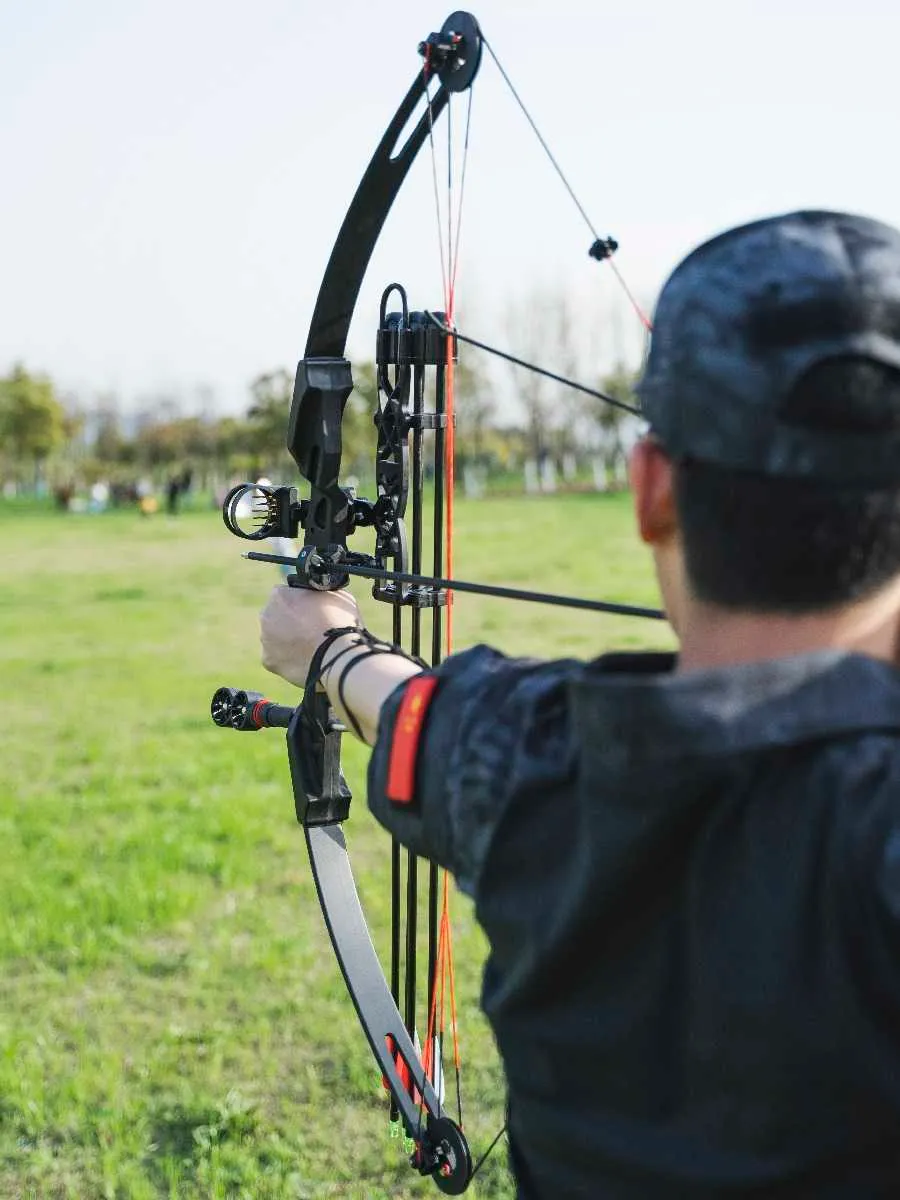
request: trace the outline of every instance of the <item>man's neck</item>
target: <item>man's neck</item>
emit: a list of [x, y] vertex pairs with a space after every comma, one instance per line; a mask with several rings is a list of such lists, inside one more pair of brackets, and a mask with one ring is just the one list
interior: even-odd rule
[[681, 644], [677, 670], [683, 672], [794, 656], [830, 649], [863, 654], [900, 666], [900, 580], [895, 580], [875, 595], [857, 603], [819, 613], [796, 616], [733, 611], [692, 600], [685, 604], [679, 630]]

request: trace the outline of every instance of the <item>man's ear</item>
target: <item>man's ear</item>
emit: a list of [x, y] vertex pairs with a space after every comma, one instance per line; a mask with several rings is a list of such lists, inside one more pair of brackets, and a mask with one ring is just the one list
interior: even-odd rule
[[636, 444], [630, 457], [629, 470], [639, 534], [644, 542], [652, 546], [662, 546], [677, 533], [678, 525], [674, 493], [674, 467], [672, 461], [658, 442], [651, 437], [645, 437]]

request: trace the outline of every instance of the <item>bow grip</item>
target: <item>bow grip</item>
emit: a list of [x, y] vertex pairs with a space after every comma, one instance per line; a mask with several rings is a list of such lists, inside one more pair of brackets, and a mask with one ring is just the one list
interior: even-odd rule
[[311, 491], [301, 522], [304, 530], [304, 544], [323, 548], [336, 545], [345, 547], [347, 534], [351, 531], [352, 505], [349, 497], [338, 483], [342, 453], [341, 423], [345, 406], [353, 386], [350, 362], [344, 358], [309, 357], [300, 360], [297, 369], [288, 427], [287, 446], [303, 477], [310, 483]]

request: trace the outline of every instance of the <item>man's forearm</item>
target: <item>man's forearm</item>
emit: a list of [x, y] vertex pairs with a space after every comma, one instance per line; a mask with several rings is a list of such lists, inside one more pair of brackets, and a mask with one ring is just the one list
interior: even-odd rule
[[328, 650], [321, 677], [321, 681], [338, 716], [350, 730], [360, 733], [366, 743], [373, 745], [376, 738], [381, 709], [390, 694], [404, 681], [422, 670], [418, 665], [401, 654], [375, 653], [365, 644], [357, 645], [358, 635], [350, 633], [336, 640]]

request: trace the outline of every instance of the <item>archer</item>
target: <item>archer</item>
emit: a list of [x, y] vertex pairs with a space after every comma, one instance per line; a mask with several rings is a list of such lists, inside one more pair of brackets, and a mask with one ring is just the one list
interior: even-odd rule
[[665, 609], [681, 643], [679, 654], [607, 654], [586, 663], [514, 660], [481, 645], [429, 671], [370, 637], [350, 593], [277, 588], [261, 618], [265, 667], [301, 686], [317, 654], [322, 685], [349, 728], [373, 746], [368, 798], [375, 815], [402, 843], [447, 867], [471, 897], [491, 945], [482, 998], [503, 1058], [509, 1087], [511, 1163], [521, 1197], [890, 1197], [900, 1189], [900, 677], [900, 233], [871, 219], [805, 211], [740, 227], [703, 244], [678, 266], [661, 293], [641, 396], [650, 431], [634, 450], [631, 473], [638, 531], [653, 553]]

